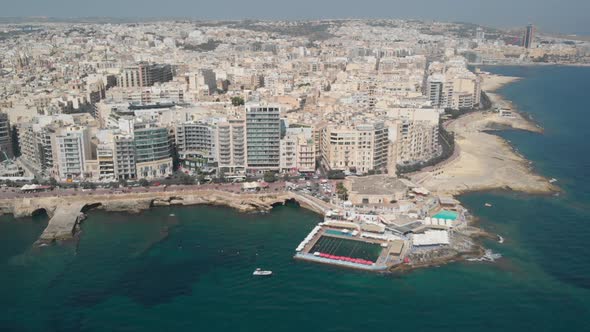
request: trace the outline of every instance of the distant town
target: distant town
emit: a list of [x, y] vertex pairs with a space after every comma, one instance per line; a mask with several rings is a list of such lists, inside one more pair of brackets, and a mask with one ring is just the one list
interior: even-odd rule
[[[25, 197], [34, 200], [78, 194], [86, 200], [74, 211], [74, 224], [64, 228], [71, 232], [80, 220], [80, 208], [97, 200], [89, 196], [137, 195], [146, 200], [151, 192], [178, 194], [182, 190], [208, 190], [243, 195], [291, 193], [288, 199], [306, 199], [306, 204], [327, 218], [297, 247], [295, 258], [368, 270], [384, 270], [405, 264], [426, 265], [435, 257], [449, 259], [465, 253], [484, 253], [469, 237], [479, 231], [468, 225], [471, 216], [452, 196], [440, 166], [459, 157], [452, 122], [478, 112], [487, 112], [492, 122], [517, 126], [517, 112], [481, 88], [490, 75], [477, 67], [483, 65], [590, 64], [590, 41], [541, 33], [531, 23], [517, 30], [504, 30], [461, 23], [424, 22], [411, 20], [243, 21], [56, 22], [23, 20], [0, 24], [0, 169], [2, 212], [14, 213], [13, 200]], [[30, 213], [42, 206], [31, 202]], [[65, 215], [49, 210], [50, 217]], [[460, 129], [466, 127], [458, 121], [453, 124]], [[528, 183], [522, 188], [538, 190]], [[546, 182], [535, 177], [530, 183]]]

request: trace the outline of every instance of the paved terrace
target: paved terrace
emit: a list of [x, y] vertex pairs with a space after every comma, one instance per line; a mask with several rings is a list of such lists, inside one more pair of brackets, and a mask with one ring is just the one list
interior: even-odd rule
[[70, 238], [75, 232], [81, 215], [81, 211], [86, 204], [78, 202], [60, 205], [57, 207], [46, 228], [41, 235], [37, 243], [44, 243], [51, 242], [58, 240]]

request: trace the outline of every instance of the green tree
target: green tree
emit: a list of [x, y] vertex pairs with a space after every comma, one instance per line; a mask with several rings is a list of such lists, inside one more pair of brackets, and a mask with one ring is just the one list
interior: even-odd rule
[[224, 182], [226, 178], [225, 175], [225, 170], [221, 168], [220, 168], [218, 172], [217, 177], [218, 178], [220, 182]]
[[348, 198], [348, 191], [347, 189], [341, 181], [340, 183], [338, 183], [336, 187], [336, 191], [338, 196], [341, 200], [347, 200]]
[[244, 99], [242, 97], [238, 96], [231, 98], [231, 102], [233, 106], [240, 106], [245, 104]]
[[125, 179], [121, 179], [117, 182], [119, 182], [120, 186], [125, 187], [127, 187], [128, 184], [126, 180]]
[[96, 189], [97, 185], [91, 182], [84, 182], [80, 184], [83, 189], [92, 189], [92, 190]]
[[263, 176], [263, 180], [266, 182], [271, 183], [276, 181], [276, 177], [274, 173], [270, 171], [266, 171]]
[[144, 178], [143, 178], [138, 181], [140, 185], [144, 187], [148, 187], [150, 184], [148, 180]]
[[52, 177], [48, 179], [50, 180], [48, 181], [49, 185], [54, 187], [58, 185], [58, 183], [56, 179]]
[[194, 184], [194, 180], [196, 180], [191, 176], [185, 173], [180, 173], [180, 181], [181, 183], [186, 185], [190, 185]]
[[344, 179], [345, 177], [345, 175], [343, 171], [339, 170], [330, 170], [327, 175], [328, 179]]

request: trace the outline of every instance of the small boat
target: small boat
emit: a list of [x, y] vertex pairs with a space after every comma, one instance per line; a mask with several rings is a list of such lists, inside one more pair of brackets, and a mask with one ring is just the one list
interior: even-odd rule
[[176, 214], [172, 213], [168, 215], [171, 217], [174, 217], [175, 215]]
[[553, 178], [552, 177], [549, 181], [549, 183], [552, 183], [557, 182], [557, 179]]
[[492, 207], [492, 204], [490, 203], [485, 203], [485, 205], [484, 203], [485, 207]]
[[253, 273], [254, 276], [268, 276], [272, 275], [272, 271], [268, 270], [262, 270], [259, 268], [257, 268]]
[[504, 238], [498, 234], [497, 235], [498, 239], [498, 243], [504, 243]]

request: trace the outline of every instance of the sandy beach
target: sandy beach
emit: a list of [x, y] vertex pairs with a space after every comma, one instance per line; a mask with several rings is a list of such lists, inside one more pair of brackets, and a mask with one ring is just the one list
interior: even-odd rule
[[502, 116], [496, 112], [474, 112], [448, 122], [444, 125], [448, 130], [454, 132], [457, 151], [452, 158], [430, 169], [411, 175], [412, 180], [433, 191], [443, 194], [455, 195], [471, 191], [502, 189], [506, 189], [531, 193], [549, 193], [560, 190], [545, 178], [534, 173], [529, 162], [519, 154], [502, 138], [488, 132], [492, 130], [511, 128], [541, 133], [543, 129], [522, 116], [514, 109], [510, 103], [493, 92], [502, 86], [515, 81], [520, 78], [494, 75], [485, 75], [482, 88], [492, 100], [493, 108], [511, 109], [511, 116]]

